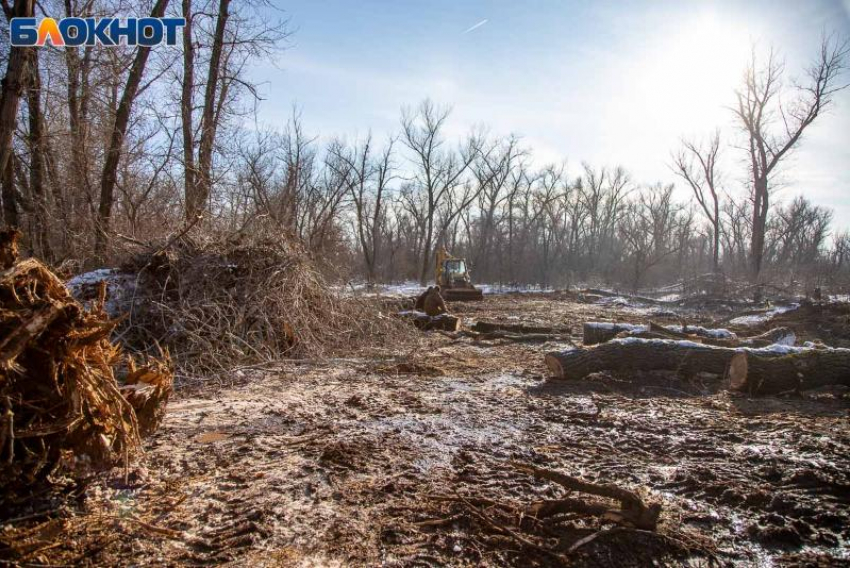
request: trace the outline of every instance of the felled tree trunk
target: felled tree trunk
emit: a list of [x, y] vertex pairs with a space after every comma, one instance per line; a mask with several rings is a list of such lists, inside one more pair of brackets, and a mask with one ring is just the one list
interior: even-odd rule
[[778, 353], [774, 354], [745, 350], [735, 353], [730, 361], [729, 374], [731, 389], [746, 392], [752, 395], [765, 395], [816, 388], [828, 385], [839, 385], [850, 386], [850, 349], [818, 349], [814, 348], [795, 351], [785, 354]]
[[555, 335], [568, 335], [571, 331], [570, 326], [536, 326], [519, 323], [513, 323], [478, 321], [473, 325], [472, 330], [481, 333], [506, 332], [516, 334], [532, 334]]
[[698, 344], [693, 342], [656, 339], [627, 338], [608, 342], [591, 348], [582, 348], [550, 353], [545, 356], [546, 364], [556, 378], [575, 380], [583, 378], [590, 374], [603, 371], [643, 371], [670, 370], [688, 376], [703, 372], [720, 375], [724, 374], [735, 350]]
[[625, 332], [632, 333], [646, 330], [646, 326], [631, 324], [626, 324], [603, 322], [586, 322], [583, 326], [583, 345], [594, 345], [607, 342], [615, 338], [621, 333]]
[[646, 339], [658, 339], [687, 340], [708, 345], [727, 347], [763, 347], [778, 343], [792, 346], [796, 339], [794, 332], [784, 327], [772, 329], [760, 335], [749, 337], [739, 337], [725, 330], [706, 329], [701, 327], [685, 326], [681, 331], [669, 328], [653, 322], [646, 325], [600, 322], [586, 322], [583, 327], [583, 342], [585, 346], [600, 344], [625, 335], [632, 337]]
[[765, 347], [776, 344], [793, 345], [796, 340], [796, 334], [788, 328], [782, 327], [774, 328], [760, 335], [747, 337], [738, 337], [731, 333], [725, 336], [721, 333], [726, 330], [710, 330], [685, 326], [682, 331], [672, 330], [650, 321], [648, 333], [632, 334], [636, 337], [689, 340], [710, 345], [725, 347]]
[[436, 316], [429, 316], [423, 312], [413, 311], [399, 312], [401, 316], [412, 321], [415, 326], [422, 331], [439, 330], [453, 332], [460, 330], [461, 321], [458, 317], [447, 314], [443, 314]]

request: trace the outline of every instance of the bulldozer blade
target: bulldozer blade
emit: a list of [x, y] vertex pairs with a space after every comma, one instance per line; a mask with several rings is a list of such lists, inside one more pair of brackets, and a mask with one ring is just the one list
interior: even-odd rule
[[451, 288], [442, 290], [441, 294], [446, 302], [459, 301], [478, 301], [483, 300], [483, 292], [476, 288]]

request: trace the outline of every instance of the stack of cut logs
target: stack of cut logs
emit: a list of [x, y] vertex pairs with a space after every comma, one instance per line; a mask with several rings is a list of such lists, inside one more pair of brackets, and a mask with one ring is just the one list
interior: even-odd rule
[[813, 344], [794, 346], [796, 337], [788, 328], [775, 328], [763, 334], [750, 337], [739, 337], [727, 331], [682, 326], [636, 325], [591, 322], [584, 325], [584, 347], [548, 353], [545, 358], [547, 365], [555, 377], [565, 379], [582, 379], [593, 373], [605, 371], [624, 373], [656, 371], [671, 371], [685, 379], [704, 372], [728, 378], [730, 389], [754, 394], [773, 394], [816, 388], [828, 385], [850, 385], [850, 349], [833, 348]]

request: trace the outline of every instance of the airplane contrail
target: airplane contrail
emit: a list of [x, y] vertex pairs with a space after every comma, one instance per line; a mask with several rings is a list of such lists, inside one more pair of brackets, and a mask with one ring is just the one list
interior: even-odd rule
[[484, 19], [479, 22], [475, 24], [463, 32], [463, 34], [466, 34], [471, 32], [479, 28], [484, 25], [488, 22], [488, 19]]

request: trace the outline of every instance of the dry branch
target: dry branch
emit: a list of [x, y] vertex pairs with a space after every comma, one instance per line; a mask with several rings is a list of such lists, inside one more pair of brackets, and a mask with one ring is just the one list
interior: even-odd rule
[[226, 235], [211, 234], [204, 237], [188, 235], [183, 230], [179, 239], [172, 238], [162, 246], [152, 245], [125, 265], [122, 270], [136, 275], [136, 290], [131, 303], [120, 307], [129, 312], [124, 335], [129, 343], [140, 350], [161, 344], [168, 348], [182, 368], [194, 368], [198, 373], [219, 372], [240, 364], [274, 361], [284, 357], [313, 357], [329, 355], [335, 351], [400, 340], [406, 335], [405, 327], [394, 318], [382, 316], [381, 306], [368, 300], [342, 296], [330, 287], [304, 247], [285, 235], [276, 234], [233, 237]]
[[544, 502], [536, 505], [537, 512], [544, 512], [551, 515], [567, 511], [572, 511], [597, 516], [603, 516], [609, 520], [641, 529], [655, 531], [661, 511], [661, 504], [646, 504], [636, 493], [614, 485], [588, 482], [557, 471], [542, 468], [529, 464], [514, 462], [513, 466], [519, 470], [556, 483], [570, 491], [585, 493], [614, 500], [620, 502], [621, 509], [617, 510], [575, 499], [564, 499]]

